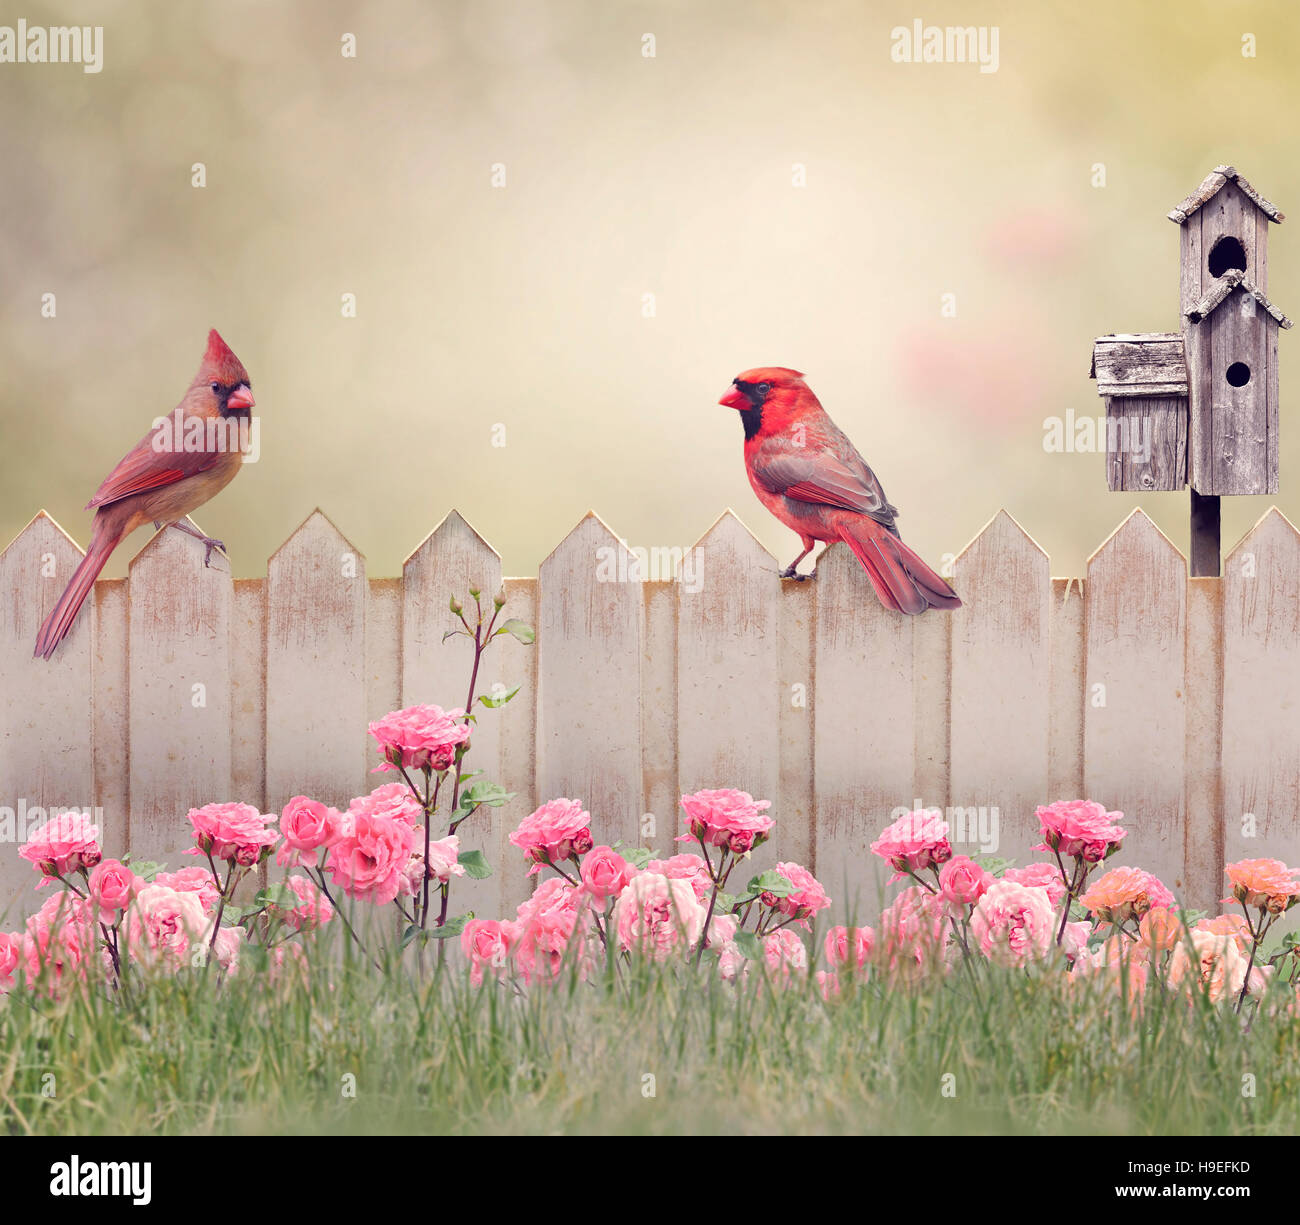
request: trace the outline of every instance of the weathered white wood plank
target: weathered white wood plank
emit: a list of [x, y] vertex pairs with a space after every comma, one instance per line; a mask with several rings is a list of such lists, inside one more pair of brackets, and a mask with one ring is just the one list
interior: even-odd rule
[[129, 713], [127, 665], [128, 607], [127, 581], [123, 579], [99, 579], [95, 586], [95, 634], [93, 670], [93, 725], [94, 803], [101, 811], [101, 829], [105, 856], [120, 857], [128, 848], [129, 824]]
[[1223, 813], [1221, 805], [1221, 752], [1223, 685], [1223, 647], [1222, 582], [1219, 578], [1190, 578], [1187, 591], [1187, 714], [1185, 764], [1187, 800], [1184, 877], [1179, 893], [1190, 907], [1213, 913], [1223, 895]]
[[642, 582], [645, 604], [645, 652], [642, 671], [642, 764], [643, 792], [642, 835], [637, 844], [653, 849], [659, 857], [668, 857], [680, 849], [673, 845], [673, 839], [681, 830], [680, 792], [678, 777], [678, 676], [677, 672], [678, 620], [677, 593], [673, 580]]
[[[39, 627], [57, 602], [82, 557], [82, 551], [46, 512], [39, 512], [0, 555], [0, 675], [3, 679], [3, 699], [0, 703], [0, 891], [0, 914], [16, 902], [12, 915], [32, 912], [43, 898], [31, 893], [38, 879], [30, 864], [17, 858], [17, 850], [29, 833], [55, 810], [93, 808], [92, 721], [92, 656], [95, 634], [95, 601], [89, 598], [67, 636], [49, 661], [32, 656]], [[124, 829], [100, 829], [107, 844], [121, 846]]]
[[[1222, 736], [1224, 861], [1232, 862], [1245, 858], [1281, 858], [1294, 866], [1300, 857], [1300, 539], [1295, 528], [1276, 508], [1270, 509], [1226, 558], [1223, 581], [1223, 689]], [[1222, 888], [1227, 878], [1220, 875], [1217, 884]]]
[[773, 807], [778, 824], [773, 841], [777, 858], [811, 867], [814, 853], [814, 746], [813, 741], [815, 686], [813, 645], [817, 582], [781, 581], [780, 586], [778, 677], [780, 757], [779, 795]]
[[1124, 827], [1130, 831], [1119, 863], [1140, 865], [1158, 876], [1172, 889], [1183, 876], [1185, 816], [1184, 812], [1186, 560], [1142, 511], [1136, 509], [1088, 561], [1086, 591], [1086, 668], [1084, 766], [1085, 796], [1125, 813]]
[[[503, 669], [521, 688], [520, 694], [505, 708], [512, 716], [501, 724], [501, 784], [516, 797], [500, 809], [495, 829], [495, 849], [488, 854], [500, 885], [500, 916], [513, 919], [516, 907], [530, 895], [534, 878], [527, 877], [527, 868], [517, 848], [508, 843], [508, 834], [539, 805], [536, 774], [536, 739], [538, 684], [538, 650], [536, 644], [526, 645], [502, 636]], [[533, 578], [507, 578], [504, 582], [507, 600], [506, 613], [532, 626], [537, 625], [537, 580]]]
[[[473, 642], [462, 636], [442, 640], [446, 631], [463, 628], [448, 606], [453, 594], [464, 607], [466, 620], [473, 627], [477, 613], [470, 589], [478, 590], [486, 621], [491, 617], [493, 600], [502, 590], [501, 558], [454, 509], [403, 563], [402, 657], [403, 661], [402, 706], [429, 702], [447, 709], [465, 709], [473, 662]], [[457, 877], [450, 913], [496, 914], [500, 904], [501, 865], [493, 850], [499, 845], [504, 818], [502, 809], [483, 808], [458, 829], [461, 850], [483, 849], [495, 873], [483, 882]], [[465, 769], [483, 771], [485, 779], [500, 782], [502, 726], [519, 717], [515, 703], [526, 699], [522, 693], [513, 702], [494, 710], [476, 703], [476, 719]], [[518, 684], [504, 669], [504, 635], [486, 653], [476, 686], [477, 695], [499, 695]], [[451, 793], [442, 798], [442, 815], [450, 811]], [[432, 831], [435, 838], [446, 835], [446, 821]], [[376, 775], [376, 783], [388, 780]]]
[[[707, 788], [735, 788], [775, 804], [779, 791], [779, 734], [778, 654], [780, 567], [729, 509], [703, 534], [682, 569], [685, 577], [676, 584], [678, 609], [677, 728], [678, 787], [681, 795]], [[753, 853], [752, 869], [757, 872], [775, 863], [776, 838]]]
[[[1036, 806], [1046, 802], [1050, 757], [1051, 583], [1048, 556], [1005, 511], [1001, 510], [955, 560], [955, 585], [965, 603], [951, 614], [952, 642], [951, 755], [951, 805], [966, 813], [967, 842], [953, 841], [955, 852], [973, 854], [980, 849], [1025, 863], [1037, 838]], [[951, 838], [961, 838], [961, 823], [954, 819]], [[996, 836], [997, 848], [980, 841]]]
[[817, 613], [814, 644], [817, 687], [814, 728], [815, 790], [814, 871], [834, 901], [834, 921], [870, 922], [879, 912], [884, 882], [891, 872], [868, 848], [899, 809], [909, 811], [914, 804], [913, 618], [883, 609], [859, 563], [844, 545], [830, 547], [818, 561]]
[[229, 563], [218, 555], [205, 567], [203, 544], [173, 528], [163, 528], [131, 561], [129, 573], [129, 659], [131, 803], [130, 843], [133, 856], [185, 866], [179, 854], [192, 845], [192, 830], [185, 816], [191, 807], [239, 798], [232, 794], [230, 634], [233, 592]]
[[1042, 803], [1083, 797], [1084, 657], [1084, 580], [1054, 578], [1052, 582], [1051, 661], [1049, 689], [1049, 762], [1048, 785]]
[[538, 589], [538, 687], [537, 766], [539, 802], [562, 796], [581, 799], [593, 818], [593, 834], [599, 842], [637, 842], [643, 793], [640, 702], [644, 633], [644, 609], [640, 569], [634, 556], [600, 519], [590, 512], [541, 565]]
[[303, 794], [342, 809], [366, 787], [367, 769], [378, 761], [366, 734], [366, 620], [367, 588], [364, 557], [317, 508], [269, 559], [266, 586], [266, 801], [270, 811], [278, 813], [293, 795]]

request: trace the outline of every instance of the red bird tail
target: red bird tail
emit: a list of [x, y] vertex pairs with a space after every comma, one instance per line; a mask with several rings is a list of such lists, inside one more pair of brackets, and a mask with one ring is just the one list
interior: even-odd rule
[[96, 523], [89, 549], [74, 573], [61, 597], [41, 627], [36, 640], [35, 656], [49, 659], [62, 639], [66, 636], [100, 572], [121, 538], [120, 531], [104, 526], [101, 521]]
[[899, 539], [873, 520], [864, 517], [856, 522], [841, 525], [841, 537], [862, 564], [882, 604], [887, 608], [910, 615], [923, 614], [928, 608], [953, 609], [961, 606], [961, 602], [947, 582], [934, 571], [913, 551]]

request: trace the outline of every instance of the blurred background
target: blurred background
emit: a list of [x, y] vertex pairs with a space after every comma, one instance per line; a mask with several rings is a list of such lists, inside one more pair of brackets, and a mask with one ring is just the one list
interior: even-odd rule
[[[1187, 494], [1108, 494], [1102, 454], [1045, 454], [1045, 419], [1103, 413], [1087, 368], [1096, 334], [1177, 328], [1178, 228], [1164, 216], [1219, 162], [1232, 163], [1283, 211], [1300, 210], [1295, 128], [1300, 7], [1288, 1], [907, 3], [858, 0], [528, 0], [225, 1], [207, 5], [29, 0], [2, 23], [103, 25], [104, 71], [92, 76], [74, 65], [0, 65], [0, 322], [0, 546], [43, 506], [84, 546], [91, 516], [81, 508], [115, 462], [183, 394], [215, 325], [249, 368], [262, 420], [261, 458], [197, 517], [229, 546], [236, 575], [262, 575], [267, 557], [318, 504], [365, 555], [370, 576], [389, 574], [453, 505], [501, 552], [507, 573], [529, 575], [590, 507], [633, 546], [690, 545], [731, 505], [784, 565], [798, 542], [759, 507], [744, 476], [737, 414], [715, 403], [735, 373], [760, 363], [796, 366], [881, 477], [909, 541], [932, 560], [958, 551], [1004, 506], [1052, 556], [1052, 573], [1070, 576], [1137, 503], [1186, 551]], [[1282, 495], [1224, 500], [1224, 544], [1230, 548], [1272, 501], [1300, 522], [1300, 337], [1282, 334]], [[997, 25], [999, 67], [892, 62], [890, 30], [919, 18], [929, 25]], [[1300, 310], [1300, 229], [1270, 227], [1270, 297], [1294, 317]], [[149, 534], [140, 532], [104, 572], [119, 576]], [[41, 317], [45, 293], [56, 294], [57, 317]]]

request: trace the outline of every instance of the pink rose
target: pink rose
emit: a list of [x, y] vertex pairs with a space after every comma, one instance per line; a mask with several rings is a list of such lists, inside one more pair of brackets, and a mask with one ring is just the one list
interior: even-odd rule
[[417, 845], [417, 830], [399, 819], [350, 811], [340, 837], [328, 850], [325, 867], [332, 877], [333, 884], [353, 899], [385, 905], [410, 888], [405, 869]]
[[886, 828], [870, 848], [873, 853], [889, 862], [894, 869], [889, 884], [927, 868], [938, 867], [951, 858], [952, 850], [948, 838], [949, 827], [938, 810], [916, 810], [901, 817]]
[[939, 871], [939, 883], [942, 896], [951, 905], [959, 907], [974, 904], [994, 882], [995, 878], [967, 856], [961, 855], [948, 860]]
[[405, 783], [396, 782], [381, 785], [366, 795], [355, 798], [350, 802], [348, 812], [340, 818], [337, 834], [341, 836], [346, 830], [349, 818], [355, 818], [362, 815], [400, 821], [413, 828], [422, 824], [424, 817], [423, 808]]
[[435, 705], [415, 705], [389, 714], [369, 725], [369, 733], [377, 741], [383, 761], [373, 772], [381, 772], [403, 768], [446, 772], [454, 763], [457, 748], [469, 740], [471, 730], [462, 709], [446, 711]]
[[264, 857], [279, 839], [278, 831], [268, 825], [276, 818], [262, 815], [256, 807], [244, 803], [212, 803], [189, 811], [188, 818], [193, 827], [196, 847], [185, 853], [196, 855], [209, 855], [214, 859], [251, 866]]
[[583, 809], [580, 801], [560, 797], [546, 803], [522, 820], [518, 828], [510, 834], [510, 843], [524, 850], [532, 865], [528, 875], [536, 875], [544, 865], [553, 865], [578, 854], [577, 846], [584, 844], [590, 848], [590, 815]]
[[875, 939], [875, 933], [871, 927], [857, 927], [850, 929], [844, 926], [835, 926], [828, 931], [824, 941], [823, 950], [827, 964], [833, 968], [846, 966], [860, 971], [864, 969], [870, 957]]
[[1046, 956], [1051, 948], [1055, 934], [1053, 909], [1046, 890], [1001, 880], [995, 882], [977, 902], [970, 923], [971, 934], [989, 960], [1002, 965], [1020, 967]]
[[20, 857], [29, 861], [42, 876], [38, 889], [53, 883], [54, 877], [93, 867], [101, 860], [102, 854], [98, 841], [99, 830], [86, 813], [67, 811], [58, 815], [36, 828], [30, 835], [27, 842], [18, 852]]
[[566, 955], [575, 958], [580, 974], [585, 974], [586, 910], [581, 892], [562, 878], [554, 877], [541, 882], [532, 897], [517, 907], [517, 936], [513, 948], [515, 963], [526, 983], [552, 980], [560, 974]]
[[339, 835], [341, 816], [337, 810], [301, 795], [291, 798], [282, 810], [279, 826], [283, 841], [277, 852], [276, 863], [282, 867], [316, 864], [319, 848], [328, 847]]
[[90, 899], [97, 908], [100, 921], [111, 926], [116, 920], [116, 912], [124, 910], [146, 882], [137, 876], [127, 867], [114, 859], [106, 859], [99, 862], [89, 876], [88, 887]]
[[15, 972], [21, 959], [23, 939], [21, 934], [0, 932], [0, 994], [10, 992], [15, 984]]
[[702, 857], [689, 853], [675, 855], [667, 859], [652, 859], [647, 865], [646, 871], [666, 876], [670, 879], [685, 879], [690, 884], [698, 899], [705, 900], [714, 888], [707, 865]]
[[180, 892], [192, 892], [198, 895], [203, 910], [207, 911], [215, 907], [220, 896], [220, 888], [210, 872], [205, 867], [191, 866], [172, 872], [160, 872], [154, 877], [153, 884], [167, 887]]
[[762, 904], [775, 907], [782, 915], [796, 919], [802, 927], [808, 928], [806, 920], [817, 912], [830, 906], [831, 901], [818, 881], [807, 869], [796, 863], [788, 862], [778, 862], [775, 870], [794, 886], [794, 891], [784, 897], [764, 893], [761, 898]]
[[459, 835], [451, 835], [441, 840], [430, 842], [428, 850], [428, 876], [445, 884], [454, 876], [464, 876], [467, 870], [458, 862], [459, 848]]
[[300, 875], [291, 875], [283, 882], [296, 896], [298, 904], [291, 906], [273, 903], [267, 907], [268, 914], [296, 930], [305, 931], [316, 928], [332, 920], [335, 912], [329, 901], [315, 883], [308, 878]]
[[664, 960], [676, 950], [690, 950], [699, 940], [704, 926], [706, 910], [686, 881], [642, 871], [633, 877], [618, 899], [613, 913], [612, 926], [617, 931], [620, 947], [625, 950], [636, 950], [654, 960]]
[[205, 942], [210, 932], [211, 921], [205, 913], [197, 893], [179, 891], [155, 883], [146, 885], [139, 891], [126, 912], [123, 929], [130, 954], [134, 959], [149, 964], [166, 963], [176, 967], [184, 960], [192, 944]]
[[1001, 880], [1033, 887], [1042, 887], [1047, 889], [1052, 906], [1059, 906], [1067, 893], [1067, 885], [1056, 864], [1038, 861], [1022, 868], [1009, 868], [1002, 875]]
[[1117, 850], [1127, 831], [1113, 823], [1124, 816], [1119, 812], [1108, 812], [1101, 804], [1087, 800], [1057, 801], [1049, 806], [1038, 807], [1036, 811], [1044, 841], [1033, 849], [1058, 852], [1062, 857], [1081, 858], [1090, 862], [1099, 862]]
[[766, 840], [775, 821], [762, 814], [772, 803], [767, 800], [754, 800], [749, 793], [733, 789], [702, 790], [681, 798], [681, 804], [686, 814], [689, 833], [678, 837], [679, 842], [693, 838], [708, 846], [715, 846], [740, 854], [745, 854]]
[[807, 951], [797, 933], [789, 928], [783, 928], [763, 938], [762, 943], [766, 967], [769, 973], [777, 975], [786, 981], [806, 974], [808, 969]]
[[586, 892], [596, 899], [602, 901], [618, 895], [628, 883], [637, 870], [610, 847], [602, 845], [594, 848], [586, 855], [581, 864], [581, 878]]
[[471, 980], [474, 986], [481, 985], [486, 970], [499, 974], [507, 967], [512, 946], [518, 938], [518, 932], [513, 923], [474, 919], [467, 923], [460, 936], [462, 949], [471, 962]]

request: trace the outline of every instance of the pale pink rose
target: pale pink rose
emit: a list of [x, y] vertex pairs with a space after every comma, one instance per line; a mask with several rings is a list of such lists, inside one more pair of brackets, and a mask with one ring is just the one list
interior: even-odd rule
[[517, 907], [517, 938], [512, 946], [515, 963], [526, 983], [550, 981], [559, 976], [567, 956], [576, 964], [580, 975], [586, 974], [585, 952], [588, 914], [585, 895], [562, 878], [553, 877], [541, 882], [532, 897]]
[[263, 858], [279, 839], [279, 831], [270, 824], [275, 818], [260, 813], [256, 807], [245, 803], [230, 802], [209, 804], [189, 811], [188, 818], [193, 828], [196, 846], [185, 853], [195, 855], [209, 855], [215, 860], [238, 863], [242, 866], [252, 866]]
[[55, 877], [94, 867], [103, 856], [98, 840], [100, 831], [87, 814], [69, 810], [52, 818], [35, 829], [18, 853], [20, 857], [29, 861], [42, 877], [36, 888], [42, 888], [53, 883]]
[[1248, 962], [1233, 937], [1195, 928], [1175, 948], [1169, 963], [1168, 980], [1172, 987], [1189, 987], [1206, 993], [1213, 1003], [1239, 994], [1246, 979]]
[[229, 976], [234, 976], [238, 971], [240, 953], [245, 946], [247, 933], [242, 926], [224, 926], [217, 930], [215, 943], [212, 950], [214, 957], [222, 971]]
[[1276, 970], [1274, 965], [1256, 965], [1251, 968], [1248, 981], [1247, 994], [1256, 997], [1263, 995], [1272, 981]]
[[381, 785], [366, 795], [355, 798], [350, 802], [347, 813], [341, 816], [336, 837], [346, 836], [351, 824], [359, 816], [376, 817], [399, 821], [413, 828], [421, 825], [424, 819], [424, 812], [422, 806], [405, 783], [396, 782]]
[[1053, 805], [1039, 807], [1036, 811], [1044, 841], [1033, 849], [1058, 852], [1062, 857], [1082, 858], [1090, 862], [1099, 862], [1117, 849], [1128, 832], [1114, 823], [1124, 815], [1120, 812], [1108, 812], [1101, 804], [1087, 800], [1057, 801]]
[[172, 872], [160, 872], [154, 877], [153, 884], [164, 886], [180, 892], [192, 892], [198, 895], [202, 908], [207, 912], [215, 907], [220, 897], [220, 888], [209, 870], [199, 866], [191, 866]]
[[1066, 922], [1060, 945], [1064, 954], [1072, 962], [1088, 954], [1088, 944], [1092, 929], [1087, 921]]
[[450, 835], [438, 841], [431, 841], [428, 850], [428, 873], [430, 878], [445, 884], [454, 876], [464, 876], [467, 870], [458, 862], [459, 850], [459, 835]]
[[665, 859], [653, 859], [648, 862], [646, 871], [666, 876], [670, 879], [685, 879], [690, 884], [698, 899], [706, 900], [712, 891], [713, 885], [706, 862], [701, 856], [691, 853], [681, 853]]
[[818, 971], [816, 975], [816, 979], [820, 993], [824, 1001], [828, 1002], [841, 993], [841, 986], [838, 976], [834, 972]]
[[739, 921], [736, 916], [727, 914], [716, 914], [709, 920], [707, 944], [709, 948], [714, 949], [719, 948], [733, 941], [739, 927]]
[[746, 854], [766, 840], [775, 821], [763, 814], [772, 804], [767, 800], [755, 800], [749, 793], [729, 788], [701, 791], [681, 797], [681, 804], [686, 816], [689, 833], [678, 837], [677, 842], [695, 839], [707, 846], [715, 846], [740, 854]]
[[636, 872], [636, 868], [610, 847], [602, 845], [593, 848], [583, 859], [581, 865], [581, 877], [584, 888], [589, 895], [599, 901], [618, 896], [626, 886]]
[[971, 934], [989, 960], [1002, 965], [1019, 967], [1046, 956], [1055, 937], [1052, 905], [1045, 889], [999, 880], [992, 885], [975, 906], [970, 923]]
[[1225, 914], [1211, 918], [1202, 918], [1194, 925], [1193, 930], [1209, 932], [1216, 935], [1231, 937], [1236, 943], [1238, 948], [1243, 954], [1247, 953], [1254, 940], [1249, 926], [1244, 916], [1237, 914]]
[[917, 971], [942, 967], [950, 925], [942, 896], [916, 884], [902, 890], [891, 905], [883, 911], [877, 926], [875, 954], [883, 965], [892, 972], [911, 975]]
[[303, 796], [294, 796], [283, 809], [278, 823], [283, 840], [277, 852], [276, 863], [282, 867], [305, 865], [316, 866], [320, 848], [327, 848], [340, 834], [341, 815], [338, 810]]
[[1225, 869], [1232, 886], [1232, 896], [1221, 900], [1227, 902], [1235, 900], [1244, 906], [1258, 907], [1275, 914], [1283, 913], [1300, 900], [1300, 870], [1288, 868], [1280, 859], [1246, 859], [1229, 865]]
[[618, 936], [620, 947], [625, 950], [636, 950], [656, 960], [664, 960], [674, 952], [688, 950], [698, 942], [704, 925], [706, 909], [696, 897], [688, 882], [642, 871], [632, 878], [616, 903], [611, 924]]
[[146, 882], [134, 874], [130, 868], [113, 859], [104, 859], [99, 862], [89, 875], [88, 890], [91, 901], [97, 907], [99, 921], [110, 926], [116, 921], [116, 912], [123, 911]]
[[198, 893], [183, 892], [155, 883], [146, 885], [139, 891], [126, 912], [122, 928], [131, 957], [146, 964], [179, 965], [187, 956], [193, 944], [204, 944], [210, 935], [211, 921], [204, 912]]
[[536, 875], [544, 865], [554, 865], [581, 853], [577, 848], [584, 843], [590, 849], [590, 815], [582, 808], [581, 801], [558, 797], [548, 802], [523, 819], [517, 829], [509, 835], [511, 844], [522, 849], [532, 865], [528, 875]]
[[809, 926], [806, 920], [817, 912], [830, 906], [831, 901], [820, 884], [807, 869], [795, 863], [777, 862], [776, 871], [787, 879], [795, 887], [794, 892], [784, 897], [765, 893], [760, 896], [763, 905], [775, 907], [782, 915], [795, 918], [805, 929]]
[[717, 958], [719, 975], [725, 981], [730, 982], [743, 981], [747, 978], [748, 970], [747, 959], [733, 940], [717, 948]]
[[976, 903], [994, 882], [995, 878], [967, 856], [959, 855], [948, 860], [942, 867], [939, 874], [940, 890], [945, 900], [952, 906], [962, 907]]
[[467, 923], [460, 936], [462, 950], [471, 963], [471, 980], [474, 986], [481, 985], [485, 972], [490, 971], [497, 975], [504, 973], [508, 965], [512, 947], [518, 938], [518, 931], [515, 925], [508, 922], [475, 919]]
[[91, 903], [68, 892], [61, 892], [46, 899], [36, 914], [27, 919], [22, 944], [22, 961], [28, 988], [42, 987], [48, 995], [55, 995], [70, 982], [84, 979], [99, 944]]
[[1039, 861], [1020, 868], [1010, 868], [1005, 871], [1000, 879], [1030, 887], [1038, 887], [1047, 888], [1052, 907], [1058, 907], [1066, 896], [1067, 885], [1058, 867], [1053, 863]]
[[888, 862], [894, 869], [894, 875], [890, 877], [889, 884], [927, 868], [938, 867], [951, 858], [952, 850], [948, 838], [949, 828], [939, 810], [917, 810], [904, 815], [887, 827], [871, 845], [871, 851]]
[[269, 916], [296, 930], [305, 931], [312, 930], [334, 919], [335, 911], [323, 892], [312, 880], [299, 874], [286, 877], [284, 883], [298, 898], [297, 904], [293, 906], [274, 904], [268, 905], [267, 912]]
[[329, 848], [325, 866], [335, 886], [356, 900], [385, 905], [410, 887], [405, 870], [417, 844], [418, 834], [414, 827], [392, 817], [374, 816], [350, 811], [340, 838]]
[[10, 933], [0, 932], [0, 994], [7, 993], [12, 990], [15, 984], [15, 972], [21, 960], [23, 940], [22, 934], [15, 932]]
[[784, 981], [805, 975], [808, 970], [807, 950], [797, 933], [789, 928], [783, 928], [764, 937], [762, 941], [766, 970]]
[[1110, 870], [1097, 879], [1079, 898], [1080, 903], [1100, 921], [1120, 925], [1132, 918], [1140, 918], [1153, 907], [1168, 908], [1174, 904], [1174, 897], [1166, 887], [1153, 875], [1135, 867], [1124, 866]]
[[462, 709], [445, 710], [435, 705], [415, 705], [389, 714], [369, 725], [369, 733], [377, 742], [383, 761], [373, 772], [383, 772], [400, 768], [430, 770], [439, 773], [447, 771], [454, 763], [457, 748], [468, 741], [471, 730]]
[[865, 968], [870, 957], [875, 940], [875, 933], [871, 927], [855, 927], [851, 929], [844, 926], [835, 926], [828, 930], [823, 947], [824, 956], [828, 966], [834, 969], [845, 967], [859, 972]]

